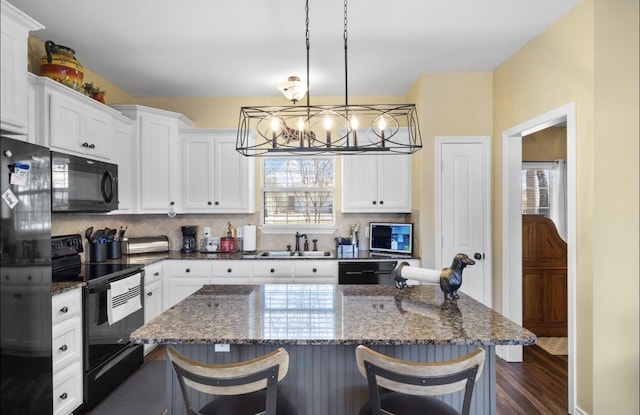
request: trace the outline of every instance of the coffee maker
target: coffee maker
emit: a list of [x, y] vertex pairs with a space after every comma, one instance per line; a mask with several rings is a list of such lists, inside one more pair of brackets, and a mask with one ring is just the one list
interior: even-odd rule
[[197, 251], [197, 244], [196, 240], [197, 232], [197, 226], [182, 226], [183, 243], [183, 247], [181, 249], [181, 253], [191, 253]]

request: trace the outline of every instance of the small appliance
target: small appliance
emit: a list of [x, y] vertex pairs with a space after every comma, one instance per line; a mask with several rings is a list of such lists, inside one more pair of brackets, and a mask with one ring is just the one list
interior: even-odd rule
[[392, 254], [401, 254], [412, 255], [413, 227], [411, 223], [389, 223], [371, 222], [369, 232], [370, 237], [369, 244], [369, 250], [373, 252]]
[[197, 244], [196, 240], [197, 232], [197, 226], [181, 226], [183, 238], [183, 246], [181, 250], [182, 253], [191, 253], [197, 251]]
[[51, 152], [51, 207], [53, 212], [109, 212], [118, 209], [118, 166], [114, 164], [56, 152]]

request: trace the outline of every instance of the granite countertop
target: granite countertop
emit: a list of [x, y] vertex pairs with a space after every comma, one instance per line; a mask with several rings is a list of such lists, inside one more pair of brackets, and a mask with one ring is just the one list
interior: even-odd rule
[[393, 286], [379, 285], [207, 285], [131, 334], [132, 341], [140, 343], [181, 344], [293, 344], [346, 345], [356, 344], [385, 345], [413, 344], [421, 345], [535, 345], [536, 338], [534, 334], [464, 294], [456, 301], [446, 301], [439, 287], [432, 285], [417, 286], [401, 290]]

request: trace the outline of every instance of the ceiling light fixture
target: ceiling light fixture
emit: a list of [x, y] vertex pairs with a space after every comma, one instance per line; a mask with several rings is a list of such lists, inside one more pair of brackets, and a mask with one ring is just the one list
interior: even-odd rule
[[[348, 97], [347, 45], [348, 41], [347, 20], [347, 0], [344, 1], [344, 29], [345, 101], [344, 105], [311, 105], [309, 90], [309, 64], [310, 48], [309, 25], [309, 0], [306, 0], [305, 8], [306, 18], [305, 23], [307, 78], [305, 88], [300, 89], [300, 81], [298, 77], [290, 77], [289, 81], [279, 86], [285, 97], [295, 103], [307, 94], [306, 106], [254, 106], [241, 108], [236, 146], [237, 151], [246, 156], [263, 156], [343, 154], [365, 154], [371, 152], [385, 152], [403, 154], [411, 154], [422, 148], [422, 143], [415, 104], [389, 104], [349, 105]], [[297, 86], [289, 82], [298, 82]]]
[[287, 100], [291, 101], [295, 105], [299, 101], [305, 96], [307, 90], [305, 86], [302, 82], [299, 77], [295, 76], [290, 76], [287, 81], [280, 84], [279, 88]]

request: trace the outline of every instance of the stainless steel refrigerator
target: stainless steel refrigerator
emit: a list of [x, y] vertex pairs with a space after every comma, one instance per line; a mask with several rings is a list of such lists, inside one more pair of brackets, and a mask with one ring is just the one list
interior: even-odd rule
[[6, 137], [1, 135], [0, 140], [0, 258], [1, 358], [0, 407], [3, 414], [51, 414], [53, 409], [52, 365], [51, 244], [51, 181], [49, 149]]

